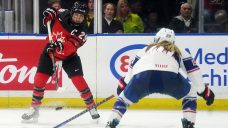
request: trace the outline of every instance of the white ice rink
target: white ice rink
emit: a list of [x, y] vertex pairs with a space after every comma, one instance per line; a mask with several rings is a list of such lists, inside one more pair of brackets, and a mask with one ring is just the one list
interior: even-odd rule
[[[0, 109], [0, 128], [51, 128], [62, 122], [67, 119], [82, 111], [82, 109], [64, 109], [57, 111], [54, 109], [48, 108], [50, 109], [41, 109], [40, 114], [39, 122], [35, 124], [29, 124], [21, 123], [21, 115], [28, 109]], [[182, 115], [181, 111], [163, 111], [141, 110], [128, 110], [124, 116], [118, 128], [182, 128], [180, 118], [181, 120]], [[228, 128], [228, 111], [199, 111], [197, 114], [196, 128]], [[111, 112], [110, 110], [98, 110], [101, 116], [101, 118], [97, 121], [92, 120], [88, 112], [87, 113], [72, 121], [63, 127], [66, 128], [104, 128], [107, 120]]]

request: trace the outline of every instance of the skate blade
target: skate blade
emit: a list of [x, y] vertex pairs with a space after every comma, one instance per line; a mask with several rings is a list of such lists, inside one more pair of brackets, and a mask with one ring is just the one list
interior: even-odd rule
[[100, 115], [98, 114], [90, 116], [93, 118], [91, 119], [95, 119], [93, 120], [98, 119], [100, 118]]

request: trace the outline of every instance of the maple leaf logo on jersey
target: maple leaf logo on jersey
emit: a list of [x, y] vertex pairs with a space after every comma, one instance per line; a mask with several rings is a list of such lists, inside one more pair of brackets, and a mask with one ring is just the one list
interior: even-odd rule
[[62, 32], [55, 32], [57, 33], [53, 32], [52, 34], [52, 38], [54, 42], [55, 41], [57, 40], [63, 42], [61, 43], [65, 42], [65, 36], [64, 38], [62, 34], [64, 33]]

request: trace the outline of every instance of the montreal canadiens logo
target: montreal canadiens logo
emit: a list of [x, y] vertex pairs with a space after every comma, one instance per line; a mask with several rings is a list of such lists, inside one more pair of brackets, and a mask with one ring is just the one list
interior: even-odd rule
[[127, 72], [127, 69], [129, 61], [129, 56], [136, 53], [136, 50], [144, 48], [147, 45], [143, 44], [133, 44], [135, 45], [130, 45], [122, 48], [117, 51], [112, 57], [110, 63], [110, 69], [115, 78], [118, 79]]

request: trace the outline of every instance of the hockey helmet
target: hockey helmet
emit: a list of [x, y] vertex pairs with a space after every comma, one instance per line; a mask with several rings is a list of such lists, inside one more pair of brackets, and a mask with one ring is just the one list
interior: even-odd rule
[[175, 42], [175, 34], [173, 30], [166, 28], [161, 28], [156, 34], [154, 40], [155, 43], [159, 43], [163, 41], [165, 41], [173, 43]]
[[78, 1], [76, 1], [72, 7], [71, 10], [71, 15], [72, 15], [76, 12], [80, 13], [84, 15], [86, 15], [87, 9], [87, 5], [85, 3]]

